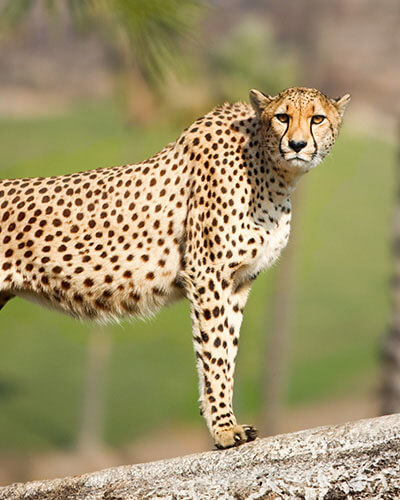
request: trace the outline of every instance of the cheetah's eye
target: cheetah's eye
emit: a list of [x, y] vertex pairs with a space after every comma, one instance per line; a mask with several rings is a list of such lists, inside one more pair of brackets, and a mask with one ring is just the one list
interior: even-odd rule
[[280, 113], [275, 115], [275, 117], [282, 123], [288, 123], [289, 121], [289, 115], [285, 113]]
[[325, 116], [321, 115], [314, 115], [311, 120], [311, 123], [314, 124], [318, 124], [322, 123], [325, 119]]

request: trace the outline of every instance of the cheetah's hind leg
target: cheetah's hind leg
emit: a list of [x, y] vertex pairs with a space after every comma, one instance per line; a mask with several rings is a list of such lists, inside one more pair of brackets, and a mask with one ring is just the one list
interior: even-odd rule
[[5, 306], [8, 301], [15, 297], [16, 296], [8, 292], [0, 292], [0, 310]]

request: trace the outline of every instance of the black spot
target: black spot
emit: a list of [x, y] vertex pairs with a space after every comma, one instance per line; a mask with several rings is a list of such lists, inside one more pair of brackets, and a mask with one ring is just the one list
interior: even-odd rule
[[202, 331], [201, 333], [201, 337], [203, 341], [203, 342], [207, 343], [209, 339], [208, 334]]

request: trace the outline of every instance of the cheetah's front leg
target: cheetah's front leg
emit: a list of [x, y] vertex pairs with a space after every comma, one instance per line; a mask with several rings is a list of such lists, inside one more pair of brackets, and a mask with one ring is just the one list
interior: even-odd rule
[[223, 277], [223, 271], [214, 272], [213, 268], [207, 268], [207, 272], [202, 276], [196, 279], [191, 279], [189, 296], [191, 300], [194, 343], [200, 386], [200, 404], [202, 413], [218, 448], [228, 448], [256, 439], [256, 429], [250, 426], [237, 424], [232, 405], [235, 361], [244, 306], [247, 298], [249, 287], [245, 286], [238, 292], [234, 293], [228, 279]]

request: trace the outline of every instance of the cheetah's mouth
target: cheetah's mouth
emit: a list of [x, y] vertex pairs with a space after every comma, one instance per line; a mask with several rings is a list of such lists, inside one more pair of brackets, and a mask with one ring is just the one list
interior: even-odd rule
[[310, 161], [310, 159], [309, 158], [305, 158], [299, 155], [296, 155], [289, 157], [287, 155], [285, 159], [288, 161], [297, 160], [306, 161]]
[[312, 155], [311, 157], [304, 157], [303, 155], [295, 154], [294, 155], [290, 154], [286, 154], [282, 156], [284, 157], [284, 159], [289, 162], [293, 162], [297, 163], [301, 162], [304, 164], [309, 162], [313, 159]]
[[304, 155], [287, 153], [282, 155], [284, 159], [291, 167], [298, 168], [304, 170], [309, 170], [315, 166], [319, 163], [316, 157], [316, 154], [310, 154]]

